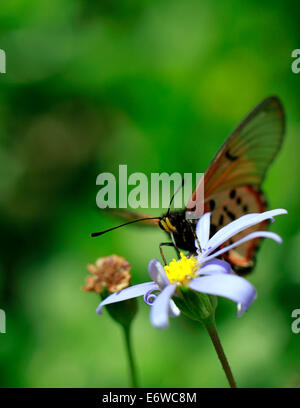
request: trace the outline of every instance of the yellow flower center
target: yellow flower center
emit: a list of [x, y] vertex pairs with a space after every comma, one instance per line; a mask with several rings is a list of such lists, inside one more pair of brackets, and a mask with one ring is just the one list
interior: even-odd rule
[[195, 274], [199, 266], [196, 257], [192, 256], [188, 258], [181, 253], [180, 254], [181, 259], [177, 261], [174, 258], [168, 265], [164, 266], [165, 271], [168, 278], [171, 284], [178, 283], [185, 285], [192, 279], [195, 277]]

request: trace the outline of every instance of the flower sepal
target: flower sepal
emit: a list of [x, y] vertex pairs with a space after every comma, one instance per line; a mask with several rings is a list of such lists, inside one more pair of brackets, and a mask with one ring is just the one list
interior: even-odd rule
[[215, 296], [207, 295], [206, 294], [193, 291], [188, 288], [182, 286], [177, 289], [178, 296], [174, 296], [173, 299], [178, 308], [189, 318], [193, 320], [200, 321], [206, 320], [214, 317], [215, 311], [217, 304], [217, 299]]
[[[106, 305], [106, 309], [113, 320], [125, 328], [129, 327], [136, 315], [138, 311], [138, 303], [137, 298], [132, 298], [123, 301]], [[102, 301], [103, 300], [111, 294], [105, 289], [103, 289], [100, 296]]]

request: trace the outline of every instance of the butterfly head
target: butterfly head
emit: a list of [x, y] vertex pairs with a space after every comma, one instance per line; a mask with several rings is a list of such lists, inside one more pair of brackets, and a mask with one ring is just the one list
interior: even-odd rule
[[175, 226], [173, 222], [172, 224], [172, 220], [174, 222], [172, 219], [173, 217], [169, 215], [171, 214], [167, 214], [161, 218], [159, 222], [159, 226], [165, 231], [169, 234], [172, 232], [173, 233], [175, 233], [177, 231], [176, 228], [176, 224]]
[[159, 222], [160, 228], [164, 230], [167, 234], [173, 236], [174, 241], [177, 247], [191, 252], [195, 252], [195, 246], [194, 244], [195, 240], [192, 232], [190, 223], [186, 220], [185, 215], [185, 211], [172, 211], [162, 216]]

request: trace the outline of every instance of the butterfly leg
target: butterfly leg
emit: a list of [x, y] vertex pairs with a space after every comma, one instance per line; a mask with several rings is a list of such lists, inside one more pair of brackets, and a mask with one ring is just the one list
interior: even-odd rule
[[187, 221], [190, 227], [192, 233], [194, 237], [196, 242], [197, 242], [197, 245], [200, 252], [201, 250], [201, 248], [200, 243], [196, 234], [195, 231], [193, 224], [188, 220]]
[[173, 247], [178, 251], [177, 247], [173, 244], [175, 243], [167, 242], [163, 242], [165, 243], [160, 243], [159, 246], [161, 256], [165, 266], [166, 264], [167, 266], [167, 262], [163, 253], [162, 247], [165, 246], [171, 246]]
[[170, 234], [174, 248], [175, 248], [178, 258], [179, 260], [180, 258], [180, 252], [176, 244], [176, 242], [174, 236], [172, 232], [170, 232]]

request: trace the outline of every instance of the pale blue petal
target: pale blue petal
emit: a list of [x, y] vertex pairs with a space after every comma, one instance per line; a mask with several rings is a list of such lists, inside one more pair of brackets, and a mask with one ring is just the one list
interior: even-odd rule
[[145, 293], [144, 297], [144, 301], [147, 305], [152, 306], [157, 296], [157, 294], [153, 294], [153, 291], [156, 291], [158, 289], [158, 285], [157, 284], [153, 282], [153, 286]]
[[284, 209], [277, 209], [259, 213], [247, 214], [233, 221], [216, 232], [213, 237], [209, 240], [207, 249], [204, 254], [205, 256], [209, 254], [218, 247], [232, 237], [242, 231], [252, 226], [260, 223], [268, 219], [272, 219], [275, 215], [287, 214], [287, 211]]
[[211, 275], [223, 273], [221, 274], [227, 274], [231, 272], [231, 267], [229, 263], [225, 261], [217, 259], [215, 259], [205, 264], [197, 271], [196, 275]]
[[[205, 213], [205, 214], [201, 216], [201, 217], [197, 223], [196, 230], [196, 234], [199, 241], [201, 247], [201, 251], [202, 251], [207, 248], [207, 244], [209, 240], [210, 228], [210, 222], [211, 214], [209, 213]], [[198, 246], [198, 244], [196, 240], [195, 243], [196, 249]]]
[[256, 232], [250, 233], [250, 234], [239, 240], [230, 245], [225, 247], [214, 253], [208, 256], [203, 257], [200, 261], [202, 262], [206, 262], [211, 260], [232, 249], [250, 240], [258, 238], [269, 238], [281, 245], [282, 241], [281, 237], [277, 234], [272, 232], [266, 231], [258, 231]]
[[[159, 289], [157, 285], [155, 283], [151, 281], [151, 282], [142, 283], [137, 285], [131, 286], [120, 291], [112, 294], [105, 298], [99, 305], [96, 310], [97, 314], [102, 314], [102, 310], [103, 306], [114, 303], [122, 301], [140, 296], [145, 295], [150, 289], [155, 290], [155, 289]], [[156, 287], [153, 286], [156, 285]]]
[[169, 314], [170, 300], [176, 289], [176, 284], [170, 284], [165, 287], [162, 291], [157, 297], [154, 302], [150, 312], [150, 320], [153, 326], [159, 329], [162, 329], [167, 327], [169, 323]]
[[181, 314], [180, 309], [176, 306], [175, 302], [171, 299], [169, 305], [169, 315], [173, 317], [177, 317]]
[[229, 299], [237, 303], [238, 307], [238, 316], [244, 313], [243, 312], [247, 310], [256, 297], [256, 291], [254, 287], [245, 279], [235, 275], [231, 274], [218, 274], [220, 275], [205, 276], [193, 279], [189, 284], [190, 289], [203, 293], [224, 297]]
[[163, 266], [161, 264], [157, 259], [153, 259], [149, 262], [148, 269], [149, 274], [153, 281], [155, 281], [162, 290], [165, 287], [170, 284]]

